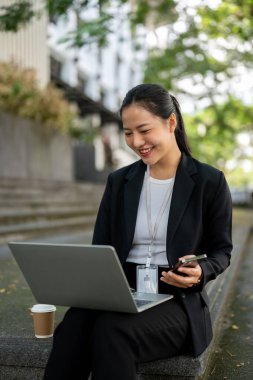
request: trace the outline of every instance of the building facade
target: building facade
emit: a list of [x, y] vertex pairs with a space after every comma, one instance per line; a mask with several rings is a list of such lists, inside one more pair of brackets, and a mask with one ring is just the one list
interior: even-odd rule
[[[48, 19], [47, 15], [43, 7], [43, 2], [40, 0], [33, 0], [33, 9], [41, 14], [40, 18], [35, 18], [27, 25], [21, 28], [17, 33], [13, 32], [0, 32], [0, 61], [7, 62], [12, 62], [18, 65], [19, 67], [24, 68], [34, 69], [36, 72], [39, 85], [43, 88], [47, 85], [50, 79], [49, 52], [47, 41]], [[7, 6], [17, 2], [17, 0], [1, 0], [0, 3], [1, 7]]]
[[[80, 116], [88, 121], [89, 127], [101, 128], [101, 134], [94, 140], [95, 162], [96, 169], [102, 171], [106, 166], [110, 150], [113, 168], [117, 168], [134, 161], [137, 157], [126, 147], [120, 128], [120, 120], [118, 114], [119, 107], [124, 96], [129, 89], [142, 81], [146, 54], [146, 30], [138, 27], [134, 36], [132, 32], [128, 16], [132, 2], [119, 6], [116, 0], [109, 12], [114, 16], [111, 21], [107, 44], [101, 48], [96, 42], [87, 43], [81, 48], [71, 47], [70, 42], [62, 42], [69, 32], [75, 29], [80, 19], [91, 21], [98, 16], [97, 1], [80, 15], [73, 9], [68, 11], [68, 14], [55, 20], [50, 20], [45, 10], [45, 1], [32, 0], [34, 10], [40, 12], [40, 17], [36, 17], [26, 26], [21, 28], [17, 33], [5, 32], [0, 32], [0, 61], [13, 62], [22, 68], [31, 68], [36, 71], [39, 84], [43, 88], [51, 80], [65, 91], [67, 98], [78, 105], [80, 112]], [[17, 2], [17, 0], [1, 0], [1, 7]]]

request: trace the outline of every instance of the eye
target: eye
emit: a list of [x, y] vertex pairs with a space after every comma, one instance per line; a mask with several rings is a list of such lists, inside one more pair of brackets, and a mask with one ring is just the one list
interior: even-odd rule
[[140, 133], [144, 134], [149, 132], [151, 130], [149, 129], [145, 130], [140, 131]]
[[132, 132], [126, 132], [124, 133], [126, 137], [128, 137], [132, 135]]

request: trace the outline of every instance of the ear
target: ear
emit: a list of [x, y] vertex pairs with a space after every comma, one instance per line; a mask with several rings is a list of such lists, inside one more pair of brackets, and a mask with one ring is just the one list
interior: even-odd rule
[[171, 113], [170, 118], [169, 116], [168, 123], [169, 131], [172, 133], [174, 133], [175, 129], [177, 125], [177, 119], [175, 113]]

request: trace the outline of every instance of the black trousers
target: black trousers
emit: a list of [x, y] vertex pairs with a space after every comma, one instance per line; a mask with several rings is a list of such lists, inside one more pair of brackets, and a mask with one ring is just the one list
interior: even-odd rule
[[[156, 306], [141, 313], [133, 314], [92, 310], [76, 308], [70, 308], [62, 321], [55, 330], [53, 346], [45, 371], [44, 380], [87, 380], [92, 372], [92, 380], [137, 380], [136, 372], [138, 363], [169, 357], [179, 354], [185, 349], [188, 333], [188, 322], [186, 314], [179, 300], [175, 298]], [[135, 286], [134, 280], [131, 276], [132, 267], [124, 268], [131, 286]]]

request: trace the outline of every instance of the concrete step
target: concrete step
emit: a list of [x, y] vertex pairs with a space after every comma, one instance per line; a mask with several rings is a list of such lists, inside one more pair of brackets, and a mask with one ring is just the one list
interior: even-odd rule
[[0, 208], [0, 225], [6, 225], [20, 223], [24, 223], [36, 221], [41, 220], [50, 220], [67, 219], [73, 217], [95, 215], [97, 212], [97, 204], [92, 205], [88, 205], [84, 206], [82, 205], [75, 206], [63, 205], [61, 207], [57, 207], [48, 205], [43, 207], [39, 207], [35, 209], [28, 208], [24, 208], [6, 209]]
[[43, 187], [62, 186], [68, 187], [83, 186], [93, 186], [93, 182], [81, 181], [70, 182], [70, 181], [59, 180], [35, 179], [20, 178], [14, 177], [0, 177], [0, 186], [5, 187], [9, 187], [15, 185], [22, 187], [32, 186], [33, 187]]
[[34, 209], [44, 207], [50, 208], [58, 207], [62, 207], [66, 205], [66, 204], [70, 207], [84, 207], [87, 203], [92, 206], [93, 204], [97, 206], [100, 202], [102, 195], [98, 199], [86, 196], [87, 197], [79, 197], [79, 200], [77, 197], [64, 199], [48, 197], [44, 198], [40, 198], [32, 199], [31, 198], [17, 199], [15, 198], [6, 200], [0, 199], [0, 210], [9, 210], [13, 209], [25, 208]]
[[34, 180], [12, 179], [0, 178], [0, 190], [4, 192], [6, 190], [14, 192], [22, 192], [23, 190], [27, 191], [36, 192], [42, 192], [54, 190], [65, 191], [86, 191], [84, 192], [90, 191], [92, 192], [97, 189], [99, 191], [104, 188], [104, 184], [97, 184], [86, 182], [70, 182], [54, 181], [38, 180]]
[[100, 201], [104, 190], [104, 185], [88, 183], [73, 183], [58, 181], [31, 180], [13, 179], [0, 179], [0, 244], [4, 244], [11, 240], [23, 240], [38, 236], [51, 236], [60, 232], [69, 233], [79, 230], [93, 230], [95, 219]]
[[21, 212], [27, 212], [36, 210], [39, 212], [42, 208], [42, 210], [65, 209], [69, 208], [70, 209], [78, 209], [89, 208], [93, 209], [94, 207], [97, 209], [99, 202], [95, 201], [93, 203], [89, 201], [89, 205], [85, 200], [75, 200], [67, 202], [63, 200], [53, 201], [46, 199], [45, 201], [41, 200], [32, 201], [26, 200], [25, 202], [22, 200], [17, 200], [6, 202], [0, 202], [0, 214], [8, 213], [12, 213], [16, 211]]
[[76, 217], [64, 219], [54, 220], [47, 220], [45, 221], [41, 220], [20, 224], [0, 225], [0, 244], [6, 244], [11, 241], [23, 240], [38, 236], [53, 235], [62, 232], [71, 233], [69, 232], [84, 230], [93, 230], [96, 217], [95, 215], [90, 215], [88, 216]]
[[94, 191], [64, 191], [52, 190], [44, 192], [32, 190], [12, 191], [13, 190], [7, 191], [2, 192], [0, 188], [0, 200], [10, 200], [21, 199], [26, 200], [28, 199], [33, 200], [51, 198], [49, 199], [56, 200], [58, 199], [65, 200], [83, 199], [88, 198], [97, 199], [101, 197], [102, 193], [102, 189], [94, 189]]
[[8, 179], [10, 180], [4, 180], [0, 178], [0, 200], [19, 199], [28, 199], [26, 198], [35, 199], [41, 199], [49, 197], [52, 199], [73, 199], [77, 198], [90, 197], [96, 199], [101, 198], [104, 189], [104, 185], [88, 183], [79, 183], [77, 182], [69, 183], [54, 181], [31, 181]]

